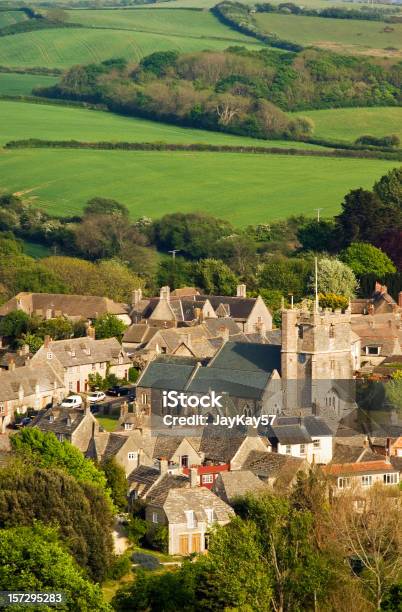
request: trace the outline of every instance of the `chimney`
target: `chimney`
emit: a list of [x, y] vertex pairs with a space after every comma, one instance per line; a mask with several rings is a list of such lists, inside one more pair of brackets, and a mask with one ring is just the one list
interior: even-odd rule
[[16, 366], [15, 361], [13, 358], [11, 358], [8, 363], [8, 370], [10, 371], [14, 371]]
[[237, 285], [237, 294], [236, 292], [237, 297], [242, 298], [246, 298], [246, 284], [239, 284], [241, 285]]
[[386, 439], [386, 457], [390, 462], [391, 452], [391, 439], [392, 438], [388, 437]]
[[95, 328], [90, 324], [88, 324], [87, 327], [86, 331], [87, 333], [87, 337], [91, 338], [91, 339], [95, 340]]
[[190, 481], [190, 487], [193, 488], [194, 488], [198, 486], [198, 469], [195, 467], [191, 467], [189, 471]]
[[48, 335], [46, 335], [44, 339], [44, 346], [47, 350], [49, 348], [51, 340], [51, 337]]
[[140, 287], [139, 289], [135, 289], [132, 293], [132, 307], [134, 307], [138, 306], [142, 299], [142, 290]]
[[168, 460], [165, 458], [160, 458], [159, 463], [159, 470], [161, 475], [167, 474], [168, 468]]
[[120, 419], [124, 419], [125, 417], [128, 413], [128, 405], [127, 401], [125, 401], [121, 404], [120, 409]]
[[170, 288], [169, 286], [165, 286], [160, 288], [160, 299], [169, 302], [170, 300]]
[[402, 292], [401, 290], [398, 294], [398, 306], [402, 308]]

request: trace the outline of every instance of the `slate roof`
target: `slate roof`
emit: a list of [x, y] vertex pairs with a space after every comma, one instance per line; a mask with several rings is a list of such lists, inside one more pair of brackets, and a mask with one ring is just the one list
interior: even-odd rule
[[123, 336], [122, 341], [126, 343], [146, 344], [159, 330], [159, 328], [151, 326], [147, 324], [143, 323], [133, 324], [127, 328]]
[[165, 390], [171, 389], [181, 391], [185, 390], [187, 384], [196, 366], [191, 357], [184, 365], [182, 361], [166, 360], [161, 361], [157, 359], [149, 363], [137, 383], [137, 387], [151, 388]]
[[52, 317], [63, 315], [67, 317], [93, 319], [100, 315], [109, 313], [117, 315], [128, 314], [128, 305], [121, 303], [117, 303], [107, 297], [64, 294], [40, 293], [21, 292], [0, 307], [0, 316], [4, 316], [10, 312], [19, 308], [28, 314], [32, 314], [41, 310], [44, 317], [47, 309], [52, 311]]
[[270, 373], [276, 369], [280, 375], [281, 369], [281, 350], [280, 346], [255, 343], [227, 342], [217, 354], [208, 367], [220, 368], [231, 370], [239, 370], [247, 372], [256, 372], [260, 371]]
[[375, 453], [370, 449], [366, 447], [356, 446], [352, 446], [345, 444], [335, 444], [331, 463], [339, 464], [344, 463], [350, 463], [372, 461], [377, 460], [382, 457]]
[[142, 485], [141, 492], [141, 496], [145, 496], [152, 485], [157, 481], [160, 476], [159, 470], [155, 468], [143, 465], [140, 465], [131, 472], [127, 478], [129, 485]]
[[258, 298], [244, 298], [233, 296], [202, 295], [201, 295], [197, 296], [197, 300], [209, 300], [215, 312], [219, 306], [222, 305], [226, 308], [229, 316], [235, 319], [242, 320], [246, 320], [249, 316]]
[[29, 425], [29, 427], [38, 427], [41, 431], [48, 432], [52, 432], [56, 434], [63, 434], [70, 435], [75, 431], [85, 418], [88, 418], [96, 422], [91, 413], [87, 413], [84, 409], [73, 408], [64, 408], [58, 406], [52, 407], [38, 414], [35, 418]]
[[260, 491], [266, 488], [263, 482], [252, 472], [248, 470], [238, 470], [219, 473], [213, 484], [212, 491], [227, 503], [231, 504], [236, 497], [242, 496], [248, 493], [252, 493]]
[[199, 452], [204, 453], [205, 459], [217, 462], [225, 463], [229, 463], [233, 458], [243, 443], [247, 436], [235, 435], [228, 433], [220, 435], [210, 428], [205, 428], [202, 435], [199, 448]]
[[243, 470], [249, 470], [264, 480], [273, 479], [277, 482], [279, 486], [285, 487], [289, 485], [295, 477], [299, 471], [304, 469], [306, 465], [306, 461], [304, 459], [281, 454], [274, 452], [267, 453], [253, 450], [248, 455], [242, 467]]
[[177, 491], [181, 488], [186, 487], [190, 487], [190, 482], [189, 478], [183, 475], [175, 475], [167, 474], [158, 482], [157, 482], [148, 495], [147, 498], [148, 503], [159, 506], [163, 506], [171, 490], [173, 489]]
[[154, 459], [158, 459], [163, 458], [170, 460], [177, 450], [179, 446], [185, 438], [179, 436], [165, 435], [162, 434], [155, 437], [154, 445], [152, 455]]
[[322, 418], [314, 416], [306, 416], [302, 417], [278, 417], [275, 421], [274, 426], [291, 425], [300, 425], [304, 427], [304, 428], [311, 437], [332, 437], [333, 435], [332, 430], [328, 426], [326, 422]]
[[32, 360], [28, 365], [16, 368], [15, 370], [0, 370], [0, 401], [8, 401], [18, 399], [20, 387], [24, 393], [24, 397], [28, 397], [35, 394], [35, 390], [38, 384], [40, 393], [50, 392], [56, 389], [64, 389], [64, 383], [49, 364], [34, 365]]
[[193, 488], [188, 488], [170, 489], [163, 501], [151, 504], [162, 506], [168, 520], [170, 524], [186, 523], [186, 519], [185, 510], [193, 510], [197, 521], [207, 521], [206, 509], [213, 509], [214, 513], [214, 517], [218, 522], [227, 523], [234, 514], [233, 509], [221, 499], [205, 487], [197, 487]]
[[311, 443], [312, 439], [306, 428], [302, 425], [296, 424], [276, 425], [276, 421], [274, 425], [267, 427], [267, 436], [271, 444], [275, 445], [278, 443], [282, 445], [289, 445], [296, 444]]
[[130, 360], [116, 338], [112, 338], [96, 340], [90, 337], [74, 338], [66, 340], [51, 341], [48, 347], [42, 346], [39, 352], [33, 358], [31, 363], [34, 364], [39, 355], [45, 353], [52, 353], [57, 360], [61, 363], [63, 367], [69, 367], [103, 362], [115, 365], [119, 363], [118, 358], [121, 353], [123, 357], [122, 364], [131, 364]]

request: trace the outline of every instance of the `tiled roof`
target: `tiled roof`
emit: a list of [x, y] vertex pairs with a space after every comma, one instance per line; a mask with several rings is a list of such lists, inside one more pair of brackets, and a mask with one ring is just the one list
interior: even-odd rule
[[147, 501], [153, 505], [163, 506], [172, 488], [176, 491], [181, 488], [190, 486], [190, 481], [186, 476], [180, 475], [173, 475], [167, 474], [157, 482], [153, 488], [148, 492]]
[[296, 424], [276, 425], [276, 421], [273, 425], [268, 427], [267, 432], [268, 438], [272, 444], [278, 443], [282, 445], [289, 445], [296, 444], [311, 443], [312, 439], [304, 425]]
[[286, 472], [291, 471], [295, 475], [303, 466], [305, 462], [302, 458], [293, 457], [289, 455], [285, 455], [274, 452], [265, 453], [265, 452], [252, 450], [248, 455], [242, 467], [243, 469], [252, 471], [255, 474], [263, 478], [277, 478], [286, 468]]
[[246, 435], [242, 436], [236, 435], [236, 436], [230, 433], [219, 435], [205, 427], [201, 440], [199, 451], [204, 453], [205, 459], [224, 463], [229, 463], [233, 458], [246, 438]]
[[58, 361], [65, 367], [90, 364], [94, 363], [107, 362], [114, 364], [118, 364], [119, 355], [122, 354], [123, 359], [122, 364], [132, 364], [116, 338], [111, 338], [98, 340], [88, 337], [82, 338], [75, 338], [50, 342], [48, 348], [43, 346], [37, 354], [33, 358], [31, 362], [33, 364], [44, 352], [53, 354]]
[[220, 522], [228, 522], [230, 518], [235, 515], [233, 509], [229, 506], [221, 499], [205, 487], [188, 488], [170, 489], [162, 504], [159, 501], [158, 505], [162, 505], [168, 520], [170, 524], [185, 523], [186, 519], [185, 510], [192, 510], [197, 520], [206, 522], [207, 518], [206, 509], [213, 509], [214, 513], [214, 518]]
[[378, 460], [376, 461], [367, 461], [355, 463], [348, 463], [336, 464], [332, 463], [322, 467], [322, 469], [328, 476], [347, 475], [373, 473], [394, 472], [395, 468], [389, 463], [384, 460]]
[[319, 417], [313, 416], [305, 416], [303, 417], [278, 417], [275, 421], [275, 427], [277, 426], [290, 425], [303, 426], [309, 435], [313, 437], [332, 437], [333, 435], [332, 431], [323, 419]]
[[50, 431], [56, 434], [66, 434], [70, 435], [75, 431], [85, 418], [89, 418], [95, 423], [95, 419], [91, 413], [87, 413], [84, 409], [63, 408], [58, 406], [56, 407], [52, 407], [41, 413], [31, 422], [30, 427], [37, 427], [45, 432]]
[[0, 371], [0, 401], [8, 401], [18, 399], [20, 388], [22, 388], [24, 393], [24, 397], [28, 397], [35, 394], [35, 391], [38, 385], [40, 393], [50, 392], [56, 389], [64, 389], [64, 384], [50, 365], [46, 364], [37, 365], [30, 361], [28, 365], [16, 368], [15, 370]]
[[230, 369], [225, 369], [212, 366], [199, 369], [186, 390], [190, 393], [207, 393], [214, 390], [218, 393], [225, 393], [233, 397], [240, 397], [246, 399], [261, 399], [270, 379], [270, 374], [262, 371], [250, 372], [245, 373], [244, 370]]
[[144, 344], [150, 340], [159, 330], [159, 328], [150, 326], [150, 325], [144, 323], [140, 324], [134, 324], [127, 328], [123, 336], [123, 342], [132, 343]]
[[141, 492], [142, 496], [146, 494], [149, 489], [157, 480], [160, 476], [160, 473], [158, 469], [144, 465], [140, 465], [132, 471], [129, 475], [127, 479], [130, 485], [143, 485]]
[[343, 444], [339, 444], [334, 445], [333, 455], [331, 463], [337, 464], [346, 463], [353, 463], [363, 461], [363, 462], [377, 460], [382, 457], [375, 453], [370, 449], [365, 447]]
[[228, 315], [235, 319], [246, 320], [249, 316], [256, 302], [257, 298], [244, 298], [233, 296], [200, 295], [196, 298], [199, 300], [209, 300], [215, 311], [220, 305], [224, 305], [227, 309]]
[[182, 442], [184, 438], [183, 437], [168, 435], [161, 435], [156, 436], [153, 452], [153, 458], [156, 459], [164, 458], [170, 460], [175, 453], [176, 453], [177, 449]]

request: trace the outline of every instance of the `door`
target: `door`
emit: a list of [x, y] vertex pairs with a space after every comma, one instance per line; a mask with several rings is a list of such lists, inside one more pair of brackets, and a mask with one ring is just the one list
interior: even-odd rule
[[80, 381], [77, 381], [77, 393], [81, 392], [80, 391]]
[[184, 555], [188, 555], [189, 551], [188, 542], [188, 536], [187, 534], [185, 535], [180, 535], [179, 538], [179, 554]]
[[201, 552], [201, 534], [197, 533], [191, 535], [191, 552]]

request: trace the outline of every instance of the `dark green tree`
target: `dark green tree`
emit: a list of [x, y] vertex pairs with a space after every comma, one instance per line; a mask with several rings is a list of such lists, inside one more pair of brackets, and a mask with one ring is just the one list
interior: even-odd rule
[[402, 210], [402, 167], [398, 168], [395, 168], [381, 178], [374, 186], [374, 191], [383, 202], [389, 205], [392, 205]]
[[12, 344], [14, 344], [18, 338], [22, 337], [22, 334], [27, 332], [29, 327], [30, 318], [24, 311], [20, 310], [14, 310], [8, 314], [3, 317], [0, 321], [0, 336], [9, 338]]
[[106, 477], [108, 488], [110, 489], [113, 502], [116, 507], [121, 511], [125, 511], [127, 507], [127, 498], [128, 488], [126, 475], [124, 470], [116, 461], [113, 457], [105, 460], [101, 465]]
[[[105, 601], [100, 587], [90, 582], [85, 576], [59, 541], [56, 529], [36, 523], [30, 527], [19, 526], [2, 529], [0, 539], [0, 590], [5, 591], [44, 591], [63, 592], [66, 597], [65, 603], [57, 606], [58, 610], [81, 612], [110, 612], [111, 608]], [[41, 605], [42, 610], [51, 610], [55, 608]], [[13, 605], [11, 609], [22, 610], [26, 608]]]
[[355, 275], [359, 277], [366, 274], [374, 274], [378, 279], [382, 279], [387, 274], [391, 274], [396, 272], [396, 268], [390, 258], [380, 249], [368, 243], [360, 242], [355, 242], [340, 253], [339, 258], [352, 269]]
[[129, 210], [125, 205], [118, 202], [112, 199], [103, 198], [99, 197], [96, 197], [89, 200], [83, 209], [84, 215], [118, 215], [127, 218], [129, 217]]
[[308, 251], [319, 252], [326, 251], [330, 252], [336, 248], [336, 239], [335, 224], [333, 220], [310, 220], [299, 228], [297, 232], [297, 238], [301, 244], [304, 251]]
[[238, 279], [232, 271], [223, 261], [215, 259], [203, 259], [196, 263], [194, 267], [194, 277], [195, 285], [203, 289], [208, 294], [229, 295], [233, 295], [235, 292]]
[[108, 313], [97, 318], [94, 322], [95, 333], [97, 339], [113, 338], [114, 337], [121, 339], [127, 326], [116, 316]]

